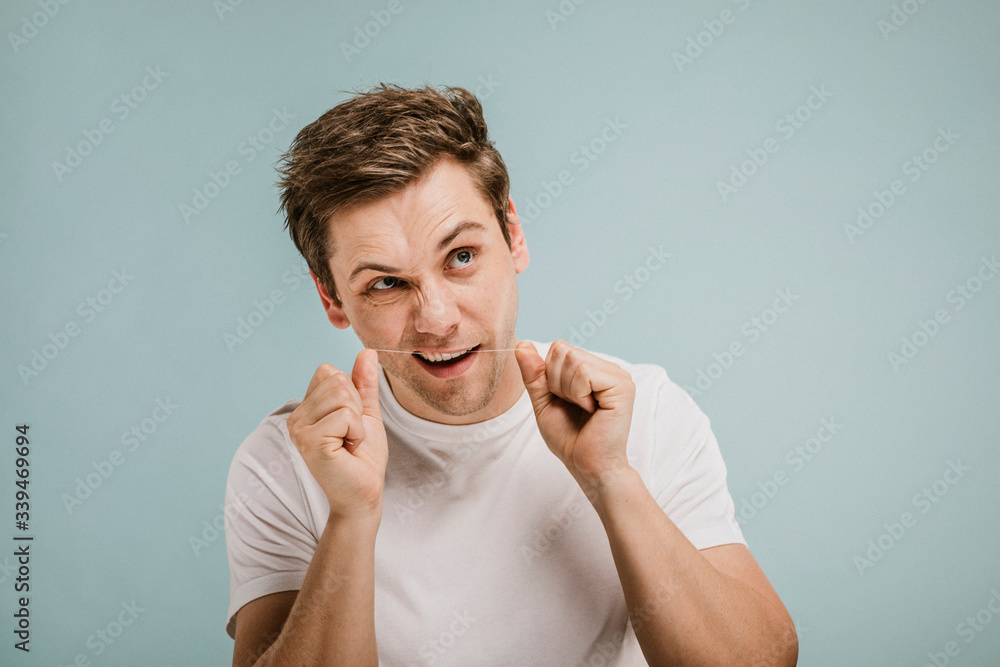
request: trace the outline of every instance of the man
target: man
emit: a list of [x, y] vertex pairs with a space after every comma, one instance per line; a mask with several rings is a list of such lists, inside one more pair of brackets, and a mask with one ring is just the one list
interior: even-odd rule
[[301, 401], [289, 401], [267, 417], [237, 450], [227, 481], [226, 537], [231, 573], [228, 633], [235, 638], [234, 665], [538, 665], [795, 664], [797, 656], [796, 632], [787, 611], [745, 545], [725, 481], [726, 470], [707, 418], [662, 369], [576, 348], [560, 340], [547, 344], [516, 339], [517, 279], [530, 260], [502, 159], [489, 141], [480, 103], [466, 90], [382, 86], [344, 102], [301, 131], [285, 156], [281, 197], [291, 236], [307, 261], [328, 319], [337, 329], [351, 327], [364, 345], [349, 374], [325, 363], [316, 370]]

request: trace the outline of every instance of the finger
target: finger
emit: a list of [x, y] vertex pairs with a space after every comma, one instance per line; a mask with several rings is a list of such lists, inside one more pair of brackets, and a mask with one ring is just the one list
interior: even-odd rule
[[548, 381], [546, 376], [547, 370], [545, 361], [539, 356], [535, 347], [531, 343], [524, 341], [518, 341], [515, 347], [515, 355], [525, 387], [536, 409], [546, 404], [549, 399]]
[[564, 366], [570, 349], [569, 343], [560, 339], [553, 342], [550, 347], [546, 360], [548, 390], [555, 395], [561, 398], [568, 400], [567, 392], [563, 385]]
[[552, 360], [549, 375], [549, 385], [550, 391], [561, 398], [578, 406], [592, 414], [598, 408], [598, 402], [593, 393], [595, 368], [602, 360], [587, 352], [562, 341], [558, 341], [559, 345], [552, 351]]
[[360, 415], [363, 411], [361, 399], [351, 379], [343, 372], [339, 371], [326, 379], [300, 406], [301, 419], [304, 424], [314, 424], [338, 409], [345, 406], [350, 406]]
[[377, 358], [377, 351], [366, 349], [358, 353], [352, 372], [352, 382], [358, 394], [363, 413], [381, 420], [379, 397], [379, 376]]
[[331, 376], [338, 372], [338, 369], [331, 364], [327, 363], [322, 363], [317, 369], [311, 379], [305, 394], [303, 401], [309, 397], [315, 390], [322, 383]]
[[589, 397], [583, 401], [592, 406], [591, 413], [598, 408], [609, 409], [629, 405], [634, 395], [634, 385], [631, 375], [615, 363], [588, 354], [579, 360], [575, 369], [570, 372], [569, 391], [572, 396], [581, 396], [585, 394]]
[[329, 456], [342, 446], [350, 453], [364, 440], [365, 432], [360, 415], [347, 406], [331, 413], [307, 429], [307, 442], [316, 442], [324, 455]]
[[598, 402], [594, 396], [593, 374], [594, 370], [587, 362], [578, 362], [566, 365], [561, 385], [566, 392], [568, 400], [578, 405], [589, 413], [594, 413], [598, 407]]

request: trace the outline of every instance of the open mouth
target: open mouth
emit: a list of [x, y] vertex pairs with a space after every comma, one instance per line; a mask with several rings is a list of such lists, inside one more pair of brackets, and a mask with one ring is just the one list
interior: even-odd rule
[[437, 354], [433, 355], [426, 355], [416, 352], [412, 353], [419, 361], [436, 368], [444, 368], [457, 365], [469, 357], [469, 355], [477, 350], [481, 345], [477, 345], [463, 352], [454, 356]]

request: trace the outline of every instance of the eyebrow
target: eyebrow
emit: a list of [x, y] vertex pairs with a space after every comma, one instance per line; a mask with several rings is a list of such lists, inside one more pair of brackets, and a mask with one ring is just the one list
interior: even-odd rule
[[[477, 221], [465, 220], [456, 225], [445, 237], [440, 240], [437, 246], [438, 253], [443, 250], [450, 244], [464, 231], [468, 230], [487, 231], [487, 227]], [[378, 263], [370, 262], [363, 262], [354, 268], [351, 273], [348, 280], [348, 284], [353, 283], [358, 275], [367, 270], [377, 271], [377, 272], [393, 274], [399, 272], [399, 269]]]

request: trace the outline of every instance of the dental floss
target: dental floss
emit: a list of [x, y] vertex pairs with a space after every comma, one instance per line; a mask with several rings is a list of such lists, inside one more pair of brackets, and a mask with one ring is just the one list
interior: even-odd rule
[[[489, 352], [500, 352], [517, 351], [517, 348], [512, 348], [510, 349], [478, 349], [474, 351], [479, 352], [486, 351]], [[375, 349], [375, 351], [380, 352], [393, 352], [402, 353], [413, 354], [416, 352], [414, 351], [392, 350], [388, 349]], [[368, 349], [374, 349], [373, 347]]]

